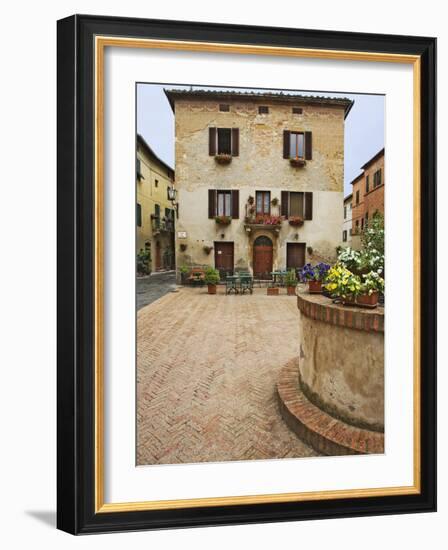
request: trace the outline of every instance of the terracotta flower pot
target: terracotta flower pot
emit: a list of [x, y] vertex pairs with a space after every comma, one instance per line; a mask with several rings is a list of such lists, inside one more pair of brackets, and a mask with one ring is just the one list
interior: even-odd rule
[[294, 286], [288, 286], [287, 289], [287, 295], [290, 296], [294, 296], [297, 294], [295, 293], [296, 287]]
[[318, 281], [312, 280], [308, 282], [308, 287], [309, 293], [322, 293], [322, 281]]
[[279, 294], [279, 288], [277, 287], [267, 287], [267, 295], [270, 296], [278, 296]]
[[377, 307], [378, 303], [378, 292], [374, 292], [371, 294], [362, 294], [357, 296], [356, 300], [356, 304], [362, 307], [373, 308]]
[[208, 294], [216, 294], [217, 292], [217, 286], [214, 284], [208, 284]]

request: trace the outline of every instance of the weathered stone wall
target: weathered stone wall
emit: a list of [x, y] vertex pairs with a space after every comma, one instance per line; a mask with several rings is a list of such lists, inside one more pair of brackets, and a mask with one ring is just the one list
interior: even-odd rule
[[382, 307], [372, 310], [334, 305], [327, 297], [310, 295], [305, 292], [299, 292], [298, 305], [301, 313], [299, 334], [300, 350], [300, 372], [302, 388], [311, 401], [330, 414], [354, 425], [375, 430], [384, 430], [384, 315]]
[[[258, 190], [271, 190], [271, 197], [281, 200], [281, 190], [313, 192], [313, 218], [300, 228], [293, 228], [284, 221], [278, 240], [274, 239], [274, 268], [286, 266], [286, 242], [304, 242], [322, 257], [334, 258], [336, 245], [340, 244], [343, 213], [344, 108], [336, 105], [304, 105], [302, 115], [292, 114], [292, 105], [239, 99], [230, 101], [230, 112], [219, 112], [219, 101], [211, 99], [194, 100], [185, 98], [176, 100], [175, 109], [176, 159], [176, 183], [180, 208], [176, 231], [187, 231], [187, 239], [178, 240], [176, 246], [177, 266], [185, 264], [214, 264], [214, 254], [206, 255], [202, 246], [212, 246], [216, 240], [234, 241], [235, 263], [251, 267], [251, 243], [244, 229], [245, 205], [248, 197]], [[217, 227], [214, 221], [208, 219], [208, 199], [207, 192], [209, 188], [231, 190], [240, 189], [240, 220], [234, 220], [227, 228]], [[218, 165], [213, 157], [208, 154], [209, 127], [239, 127], [239, 156], [233, 158], [229, 165]], [[312, 131], [312, 157], [303, 168], [294, 168], [283, 156], [283, 130]], [[258, 114], [259, 104], [269, 106], [269, 114]], [[185, 252], [179, 251], [180, 242], [188, 245]], [[278, 207], [272, 207], [272, 214], [280, 213]]]

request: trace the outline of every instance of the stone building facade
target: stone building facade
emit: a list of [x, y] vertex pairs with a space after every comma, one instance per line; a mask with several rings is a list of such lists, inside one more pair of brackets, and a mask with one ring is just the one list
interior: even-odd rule
[[172, 202], [169, 197], [169, 190], [174, 187], [174, 170], [164, 162], [158, 158], [142, 136], [138, 134], [137, 139], [136, 166], [136, 233], [136, 253], [142, 250], [150, 252], [151, 260], [151, 271], [158, 271], [164, 269], [174, 269], [175, 265], [174, 243], [175, 213]]
[[165, 90], [167, 97], [175, 114], [176, 189], [178, 194], [179, 212], [176, 231], [176, 266], [212, 265], [225, 274], [237, 269], [249, 269], [256, 277], [267, 278], [273, 270], [299, 267], [308, 261], [333, 260], [341, 240], [344, 161], [344, 121], [352, 105], [352, 101], [340, 98], [323, 98], [271, 93]]
[[358, 235], [361, 233], [369, 219], [376, 213], [380, 213], [384, 215], [384, 190], [385, 176], [384, 172], [385, 166], [385, 156], [383, 148], [362, 166], [363, 172], [352, 181], [353, 190], [352, 193], [353, 209], [352, 220], [352, 235]]
[[344, 198], [343, 213], [344, 213], [343, 217], [342, 234], [342, 246], [351, 246], [352, 236], [352, 194], [350, 194]]

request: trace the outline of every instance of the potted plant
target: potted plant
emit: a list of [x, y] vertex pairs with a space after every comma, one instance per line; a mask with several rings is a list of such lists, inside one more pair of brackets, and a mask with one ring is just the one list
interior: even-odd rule
[[218, 164], [224, 165], [229, 164], [232, 160], [232, 156], [229, 154], [225, 154], [222, 153], [215, 155], [215, 159]]
[[297, 284], [297, 280], [296, 273], [294, 269], [292, 269], [287, 272], [285, 279], [285, 283], [287, 290], [287, 295], [289, 296], [293, 296], [295, 295], [295, 291]]
[[279, 203], [279, 199], [277, 197], [273, 197], [275, 198], [272, 198], [271, 203], [273, 206], [277, 206]]
[[215, 220], [216, 224], [221, 225], [229, 225], [231, 222], [232, 218], [229, 216], [224, 216], [220, 215], [222, 216], [215, 216]]
[[322, 293], [322, 286], [324, 279], [325, 279], [330, 268], [331, 265], [321, 262], [313, 266], [309, 263], [307, 264], [300, 270], [299, 275], [301, 281], [308, 283], [308, 289], [309, 293]]
[[349, 304], [354, 305], [356, 302], [356, 298], [361, 291], [361, 280], [359, 276], [354, 274], [341, 264], [336, 264], [328, 270], [324, 284], [324, 288], [330, 293], [332, 297], [340, 299], [344, 305]]
[[218, 270], [212, 267], [210, 267], [206, 269], [205, 276], [205, 282], [208, 286], [208, 294], [216, 294], [216, 288], [217, 284], [220, 280], [220, 276]]
[[274, 286], [274, 284], [270, 284], [267, 288], [267, 295], [270, 296], [278, 296], [279, 294], [279, 290], [278, 286]]
[[288, 221], [291, 226], [298, 227], [302, 226], [304, 223], [304, 221], [302, 217], [298, 216], [293, 216], [288, 219]]
[[180, 246], [180, 251], [185, 252], [187, 249], [187, 244], [183, 243], [181, 243]]
[[188, 272], [189, 272], [189, 268], [185, 265], [182, 265], [179, 270], [181, 278], [181, 284], [185, 285]]
[[362, 276], [362, 283], [360, 292], [356, 298], [356, 303], [363, 307], [373, 308], [377, 306], [379, 294], [384, 292], [384, 280], [377, 271], [372, 271]]
[[255, 201], [255, 200], [254, 196], [250, 195], [249, 194], [248, 200], [249, 201], [247, 201], [249, 205], [253, 205]]
[[205, 254], [209, 255], [213, 249], [213, 247], [211, 246], [203, 246], [203, 250], [205, 253]]

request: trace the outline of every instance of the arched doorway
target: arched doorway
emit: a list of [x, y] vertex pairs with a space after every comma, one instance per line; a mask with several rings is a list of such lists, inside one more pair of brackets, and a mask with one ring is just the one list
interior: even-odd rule
[[270, 279], [273, 268], [273, 244], [271, 238], [264, 236], [260, 236], [254, 241], [253, 254], [253, 265], [254, 277], [262, 279]]

